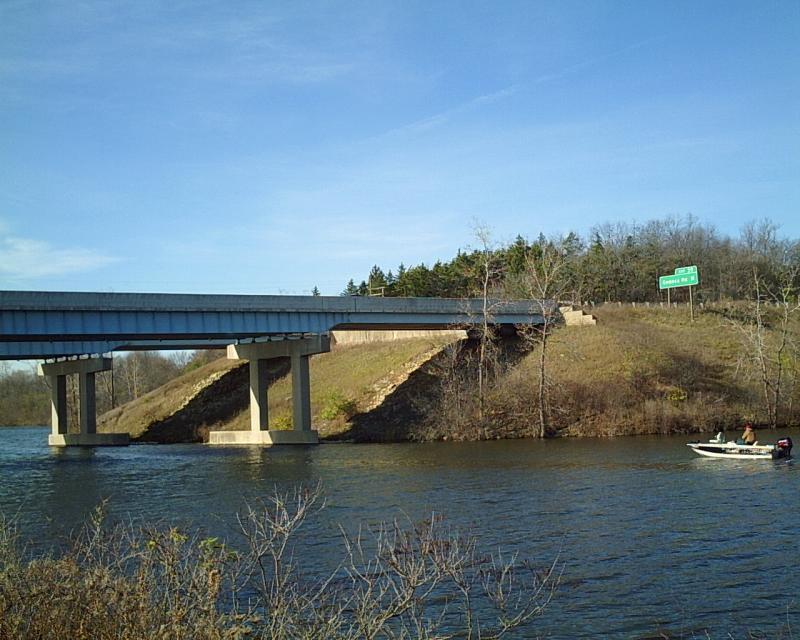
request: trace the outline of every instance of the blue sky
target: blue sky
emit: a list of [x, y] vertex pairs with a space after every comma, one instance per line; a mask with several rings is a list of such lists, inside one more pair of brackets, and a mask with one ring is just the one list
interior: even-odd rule
[[270, 2], [32, 1], [0, 0], [0, 289], [265, 293], [339, 293], [349, 277], [363, 278], [374, 262], [386, 268], [445, 259], [473, 243], [474, 220], [490, 226], [496, 239], [590, 230], [592, 224], [690, 214], [733, 235], [748, 221], [769, 216], [789, 237], [800, 237], [800, 2], [785, 2]]

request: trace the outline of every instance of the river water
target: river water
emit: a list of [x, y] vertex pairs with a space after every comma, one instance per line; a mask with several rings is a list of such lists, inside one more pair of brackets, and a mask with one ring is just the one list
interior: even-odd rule
[[[16, 518], [24, 537], [38, 544], [61, 543], [98, 503], [107, 499], [111, 517], [199, 527], [211, 535], [228, 535], [245, 503], [278, 489], [321, 483], [328, 505], [305, 530], [321, 563], [341, 559], [340, 524], [347, 528], [399, 517], [413, 520], [439, 513], [463, 530], [477, 534], [482, 548], [513, 550], [543, 565], [557, 557], [565, 564], [562, 581], [555, 599], [533, 629], [512, 637], [577, 638], [701, 638], [790, 637], [787, 623], [800, 627], [798, 558], [800, 461], [721, 461], [697, 458], [685, 445], [686, 437], [649, 437], [574, 440], [378, 445], [327, 444], [311, 448], [215, 448], [199, 445], [143, 445], [121, 448], [56, 450], [47, 447], [45, 428], [0, 429], [0, 513]], [[800, 442], [800, 432], [788, 429], [796, 442]]]

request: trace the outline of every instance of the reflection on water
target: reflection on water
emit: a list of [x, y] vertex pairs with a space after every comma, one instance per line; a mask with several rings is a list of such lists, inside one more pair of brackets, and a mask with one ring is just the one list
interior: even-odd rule
[[800, 480], [796, 462], [714, 460], [694, 457], [681, 437], [620, 438], [611, 440], [518, 441], [419, 445], [331, 445], [279, 448], [213, 448], [195, 445], [148, 446], [88, 450], [47, 448], [45, 428], [0, 430], [0, 511], [17, 517], [25, 536], [45, 545], [63, 540], [99, 502], [107, 499], [112, 518], [157, 520], [200, 527], [214, 535], [231, 535], [238, 509], [277, 488], [320, 483], [328, 500], [326, 510], [304, 531], [303, 543], [314, 546], [312, 569], [331, 567], [340, 559], [339, 524], [347, 528], [395, 517], [417, 519], [441, 512], [460, 527], [478, 534], [484, 547], [511, 549], [544, 564], [559, 554], [565, 565], [563, 585], [536, 633], [551, 638], [605, 637], [618, 638], [650, 637], [663, 630], [675, 637], [706, 636], [702, 629], [712, 629], [711, 637], [744, 636], [747, 630], [776, 634], [794, 610], [800, 579], [794, 569], [800, 517], [795, 509]]

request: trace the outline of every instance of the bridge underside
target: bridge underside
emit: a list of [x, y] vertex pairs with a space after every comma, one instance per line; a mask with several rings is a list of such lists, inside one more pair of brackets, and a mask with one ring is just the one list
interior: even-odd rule
[[[37, 339], [22, 341], [0, 341], [0, 360], [50, 359], [89, 355], [98, 355], [116, 352], [136, 351], [225, 349], [229, 345], [301, 339], [310, 335], [320, 335], [305, 333], [275, 333], [240, 336], [234, 335], [215, 337], [195, 337], [177, 336], [168, 338], [148, 336], [135, 339], [110, 337], [74, 340], [55, 340]], [[472, 324], [389, 324], [361, 323], [332, 326], [331, 331], [346, 330], [410, 331], [419, 330], [442, 330], [458, 328], [470, 328]], [[502, 327], [513, 327], [516, 323], [496, 323]], [[329, 335], [329, 331], [321, 335]]]

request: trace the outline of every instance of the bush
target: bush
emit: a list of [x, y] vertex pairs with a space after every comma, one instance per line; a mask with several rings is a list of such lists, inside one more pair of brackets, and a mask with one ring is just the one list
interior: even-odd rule
[[668, 390], [666, 395], [667, 399], [671, 401], [676, 403], [686, 401], [688, 396], [687, 392], [685, 390], [678, 387], [673, 387]]
[[215, 640], [247, 638], [286, 640], [292, 638], [344, 640], [390, 638], [499, 637], [512, 629], [530, 626], [549, 603], [560, 578], [558, 562], [537, 570], [528, 563], [479, 553], [474, 539], [462, 537], [439, 518], [407, 526], [392, 522], [352, 537], [344, 534], [344, 556], [338, 571], [314, 581], [298, 566], [307, 555], [294, 552], [295, 536], [307, 518], [322, 508], [320, 491], [299, 489], [289, 494], [277, 494], [239, 516], [241, 543], [236, 550], [221, 541], [169, 528], [104, 526], [101, 512], [92, 517], [70, 548], [60, 554], [24, 559], [13, 527], [0, 519], [0, 638], [22, 638], [87, 640], [188, 638]]
[[292, 416], [285, 414], [276, 417], [271, 423], [270, 428], [276, 430], [291, 430], [293, 426]]
[[338, 392], [332, 392], [328, 396], [320, 413], [320, 417], [325, 420], [335, 420], [341, 416], [346, 420], [348, 420], [357, 413], [358, 409], [356, 401], [346, 397]]

